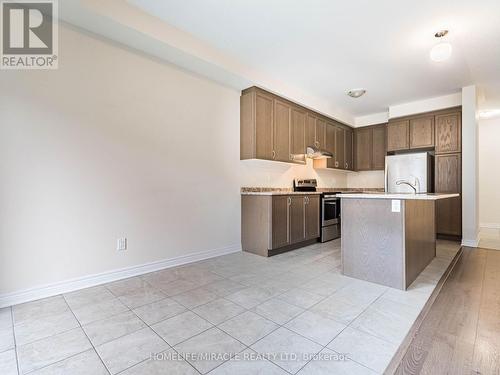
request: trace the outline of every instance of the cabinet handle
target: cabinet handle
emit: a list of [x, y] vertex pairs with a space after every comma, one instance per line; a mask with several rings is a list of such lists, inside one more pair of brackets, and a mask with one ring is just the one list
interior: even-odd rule
[[272, 159], [275, 159], [276, 155], [276, 153], [274, 149], [272, 152]]
[[291, 205], [291, 197], [288, 197], [287, 200], [287, 204], [290, 205]]
[[348, 163], [345, 163], [345, 168], [348, 169]]
[[337, 160], [335, 163], [335, 167], [338, 167], [339, 166], [339, 162]]
[[291, 153], [289, 156], [289, 159], [293, 161], [294, 159], [293, 155]]

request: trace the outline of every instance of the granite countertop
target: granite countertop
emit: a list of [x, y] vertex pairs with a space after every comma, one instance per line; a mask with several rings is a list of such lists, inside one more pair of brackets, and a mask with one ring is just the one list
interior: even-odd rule
[[241, 187], [241, 195], [316, 195], [321, 194], [325, 192], [368, 192], [383, 192], [384, 189], [374, 188], [317, 188], [317, 191], [309, 192], [294, 192], [292, 188], [282, 188], [260, 187]]
[[345, 193], [337, 195], [341, 198], [346, 198], [369, 199], [385, 199], [408, 200], [437, 200], [457, 197], [461, 194], [454, 193], [456, 194], [425, 193], [416, 194], [410, 193]]

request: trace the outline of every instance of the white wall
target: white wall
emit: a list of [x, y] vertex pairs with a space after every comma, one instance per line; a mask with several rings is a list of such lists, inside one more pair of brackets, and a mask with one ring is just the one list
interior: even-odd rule
[[500, 198], [499, 194], [500, 184], [500, 174], [498, 172], [500, 157], [500, 149], [498, 145], [500, 138], [500, 117], [479, 121], [479, 145], [478, 149], [479, 153], [479, 218], [480, 226], [486, 228], [496, 228], [500, 229]]
[[462, 228], [462, 244], [466, 246], [477, 247], [478, 243], [479, 223], [478, 163], [478, 141], [477, 100], [476, 87], [473, 85], [462, 88]]
[[389, 106], [389, 118], [394, 118], [437, 110], [454, 107], [462, 105], [462, 92], [457, 92], [457, 93], [419, 100], [411, 102], [394, 105]]
[[[213, 249], [236, 250], [240, 247], [240, 186], [290, 186], [292, 177], [318, 177], [322, 186], [346, 187], [346, 173], [327, 171], [315, 172], [310, 165], [306, 167], [239, 160], [239, 92], [126, 49], [75, 31], [62, 25], [60, 29], [60, 61], [58, 71], [0, 71], [0, 296], [28, 288]], [[116, 238], [127, 237], [129, 248], [126, 252], [116, 252]]]

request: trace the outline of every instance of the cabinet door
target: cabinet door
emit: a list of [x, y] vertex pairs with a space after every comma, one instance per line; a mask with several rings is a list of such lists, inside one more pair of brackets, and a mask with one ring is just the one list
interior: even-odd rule
[[353, 170], [354, 166], [353, 165], [353, 132], [351, 129], [347, 129], [346, 131], [345, 129], [345, 168], [348, 170]]
[[452, 236], [462, 236], [462, 203], [461, 196], [453, 198], [440, 200], [436, 201], [436, 225], [437, 234], [447, 235]]
[[335, 154], [336, 132], [336, 128], [333, 124], [329, 123], [326, 124], [325, 139], [325, 144], [324, 149], [334, 154], [334, 157], [332, 158], [327, 159], [327, 168], [335, 168]]
[[305, 141], [306, 119], [306, 112], [298, 108], [292, 107], [291, 110], [290, 138], [290, 157], [292, 161], [299, 163], [305, 163], [305, 155], [306, 149]]
[[434, 147], [434, 139], [435, 135], [434, 126], [434, 116], [429, 116], [409, 120], [410, 134], [410, 149], [423, 148], [427, 148]]
[[[461, 154], [435, 155], [435, 191], [438, 193], [461, 193]], [[439, 200], [436, 203], [436, 213], [437, 233], [440, 234], [460, 236], [462, 233], [462, 210], [461, 197], [458, 197], [449, 199]]]
[[305, 143], [306, 147], [309, 146], [317, 146], [316, 141], [316, 117], [315, 117], [309, 113], [307, 115], [306, 125], [305, 138]]
[[364, 171], [371, 170], [372, 160], [372, 128], [361, 128], [355, 130], [355, 169], [358, 171]]
[[312, 239], [320, 237], [320, 197], [317, 195], [308, 195], [306, 199], [307, 199], [306, 210], [306, 239]]
[[326, 149], [326, 128], [327, 126], [325, 121], [323, 120], [318, 118], [316, 121], [316, 145], [317, 147], [322, 149]]
[[345, 169], [345, 132], [344, 128], [336, 127], [335, 146], [334, 154], [335, 162], [335, 168], [340, 169]]
[[256, 92], [255, 102], [256, 140], [255, 148], [256, 152], [256, 158], [271, 160], [273, 159], [273, 98], [269, 96]]
[[275, 249], [289, 244], [289, 216], [290, 202], [288, 196], [273, 196], [272, 199], [272, 248]]
[[291, 107], [286, 103], [276, 99], [274, 101], [274, 130], [273, 134], [274, 138], [273, 140], [274, 148], [274, 160], [290, 162], [290, 113]]
[[386, 125], [381, 126], [377, 126], [373, 128], [372, 133], [373, 131], [372, 138], [372, 167], [371, 165], [372, 170], [385, 170], [386, 142]]
[[435, 116], [435, 138], [436, 146], [435, 148], [436, 154], [445, 153], [455, 153], [461, 151], [461, 114], [459, 112], [448, 114]]
[[303, 241], [305, 240], [306, 233], [305, 226], [305, 221], [306, 201], [305, 196], [300, 196], [294, 195], [289, 197], [290, 199], [289, 219], [290, 221], [289, 234], [290, 242], [291, 244]]
[[447, 154], [443, 155], [435, 155], [435, 191], [438, 193], [459, 193], [461, 190], [461, 154]]
[[390, 151], [405, 150], [409, 149], [409, 120], [389, 122], [387, 132], [387, 150]]

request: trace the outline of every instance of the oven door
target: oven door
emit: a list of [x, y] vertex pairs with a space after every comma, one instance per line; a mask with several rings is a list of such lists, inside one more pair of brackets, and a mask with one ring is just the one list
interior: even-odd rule
[[322, 226], [326, 226], [335, 224], [339, 223], [340, 211], [340, 198], [324, 198], [322, 201]]

